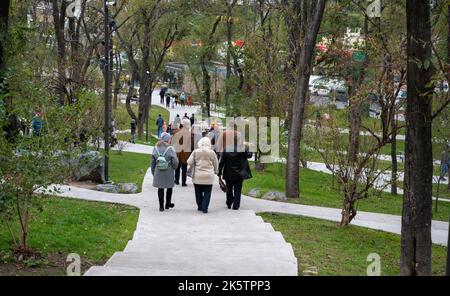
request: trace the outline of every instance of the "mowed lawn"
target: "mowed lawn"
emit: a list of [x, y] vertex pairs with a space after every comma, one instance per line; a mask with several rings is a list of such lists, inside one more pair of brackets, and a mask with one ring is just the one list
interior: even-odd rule
[[[307, 169], [302, 169], [300, 173], [300, 187], [301, 195], [300, 199], [293, 199], [288, 202], [300, 204], [336, 208], [341, 208], [343, 204], [343, 194], [337, 189], [338, 185], [335, 180], [333, 187], [332, 175], [318, 172]], [[253, 178], [244, 182], [243, 190], [246, 195], [252, 188], [259, 188], [263, 194], [272, 191], [285, 191], [285, 164], [269, 164], [264, 172], [258, 172], [252, 169]], [[360, 200], [357, 204], [357, 210], [361, 211], [381, 213], [397, 215], [401, 215], [402, 211], [402, 196], [393, 196], [387, 193], [382, 193], [379, 195], [369, 196], [369, 198]], [[450, 203], [446, 202], [439, 202], [438, 212], [433, 214], [433, 220], [448, 221], [450, 214]]]
[[137, 183], [140, 193], [145, 175], [151, 164], [151, 155], [125, 152], [120, 153], [116, 151], [111, 151], [110, 156], [110, 178], [113, 182], [118, 183]]
[[[170, 112], [164, 108], [157, 106], [151, 106], [150, 112], [149, 123], [149, 130], [151, 135], [157, 135], [157, 131], [156, 120], [159, 114], [161, 114], [163, 119], [169, 124], [170, 116]], [[119, 130], [129, 130], [130, 128], [131, 117], [129, 115], [126, 109], [125, 104], [119, 104], [117, 110], [114, 110], [114, 117], [116, 121], [116, 128]], [[138, 105], [132, 105], [132, 109], [137, 116], [138, 113]], [[145, 131], [145, 124], [144, 129]], [[145, 140], [145, 133], [144, 138]]]
[[[75, 253], [80, 255], [84, 265], [102, 264], [117, 251], [123, 250], [127, 243], [131, 239], [136, 226], [139, 211], [134, 207], [120, 205], [85, 201], [55, 197], [35, 197], [41, 199], [42, 211], [33, 209], [29, 228], [29, 246], [34, 250], [44, 255], [59, 253], [66, 254]], [[8, 253], [12, 241], [5, 223], [0, 223], [0, 252]], [[17, 221], [13, 225], [14, 230], [18, 229]]]
[[[269, 213], [260, 214], [265, 221], [272, 224], [276, 230], [281, 232], [287, 242], [291, 243], [298, 261], [299, 276], [310, 270], [317, 270], [319, 276], [367, 276], [367, 267], [374, 261], [367, 262], [369, 254], [377, 253], [380, 257], [381, 275], [390, 276], [399, 275], [400, 249], [400, 236], [388, 233], [355, 226], [343, 227], [338, 227], [336, 223], [310, 218]], [[433, 245], [432, 253], [433, 275], [445, 275], [447, 248]]]

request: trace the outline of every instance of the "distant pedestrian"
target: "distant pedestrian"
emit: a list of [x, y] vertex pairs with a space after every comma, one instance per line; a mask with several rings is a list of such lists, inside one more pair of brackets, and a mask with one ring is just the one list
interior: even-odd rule
[[111, 124], [111, 143], [110, 141], [111, 147], [115, 147], [118, 143], [117, 135], [116, 132], [115, 119], [112, 119]]
[[134, 144], [135, 143], [136, 127], [136, 123], [135, 119], [131, 119], [130, 127], [131, 129], [131, 135], [130, 142]]
[[183, 118], [183, 119], [187, 119], [190, 120], [190, 119], [187, 113], [186, 112]]
[[188, 106], [191, 107], [192, 107], [193, 103], [193, 99], [191, 95], [189, 95], [187, 101]]
[[179, 129], [181, 124], [181, 119], [179, 114], [178, 113], [174, 121], [174, 127], [172, 128], [176, 129]]
[[39, 111], [36, 111], [34, 116], [32, 119], [32, 123], [33, 135], [37, 137], [41, 136], [42, 128], [42, 119]]
[[190, 118], [191, 126], [194, 126], [195, 122], [195, 116], [193, 113], [192, 116]]
[[162, 133], [163, 133], [163, 129], [164, 121], [161, 115], [162, 114], [159, 114], [157, 120], [156, 119], [156, 124], [158, 131], [158, 138], [160, 138]]
[[171, 99], [170, 95], [167, 95], [166, 98], [166, 108], [170, 108], [170, 105]]
[[441, 154], [441, 171], [440, 178], [445, 181], [445, 176], [448, 172], [449, 174], [450, 166], [450, 145], [448, 145], [447, 149], [443, 150]]
[[[178, 168], [178, 160], [174, 148], [170, 145], [171, 141], [171, 136], [167, 133], [162, 133], [159, 141], [153, 151], [152, 156], [151, 170], [154, 177], [153, 180], [153, 187], [158, 188], [159, 208], [161, 212], [165, 209], [167, 210], [176, 206], [172, 202], [173, 187], [175, 186], [174, 181], [174, 171], [177, 166]], [[165, 206], [164, 203], [164, 196], [166, 192]]]
[[186, 104], [186, 98], [187, 100], [186, 95], [183, 91], [180, 96], [181, 106], [183, 106], [183, 108]]
[[213, 124], [208, 134], [208, 137], [211, 141], [211, 145], [212, 143], [213, 150], [217, 152], [217, 148], [219, 136], [220, 135], [219, 131], [219, 127], [217, 123]]
[[211, 148], [211, 143], [208, 137], [203, 137], [198, 144], [198, 148], [191, 155], [188, 160], [188, 170], [191, 174], [192, 180], [194, 184], [197, 206], [198, 210], [206, 214], [208, 212], [213, 184], [215, 180], [215, 175], [219, 173], [218, 166], [218, 160], [216, 155]]
[[[232, 147], [226, 147], [225, 152], [222, 153], [219, 165], [219, 177], [223, 177], [225, 180], [227, 189], [226, 198], [226, 204], [229, 209], [237, 210], [240, 208], [241, 200], [241, 194], [244, 180], [252, 178], [252, 176], [248, 160], [252, 157], [252, 153], [243, 147], [238, 147], [243, 145], [242, 140], [235, 139], [235, 143], [238, 143]], [[246, 152], [238, 152], [243, 150]]]
[[164, 105], [162, 104], [164, 104], [164, 100], [166, 93], [165, 89], [163, 88], [162, 88], [159, 94], [160, 96], [160, 104]]

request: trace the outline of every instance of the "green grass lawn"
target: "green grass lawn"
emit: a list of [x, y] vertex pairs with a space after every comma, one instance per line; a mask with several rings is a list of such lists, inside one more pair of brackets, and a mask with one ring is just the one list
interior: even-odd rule
[[[313, 171], [306, 169], [302, 169], [300, 175], [300, 185], [301, 195], [300, 199], [291, 200], [288, 202], [309, 205], [336, 208], [341, 208], [343, 203], [342, 193], [337, 190], [332, 188], [332, 176], [328, 174]], [[269, 164], [264, 172], [258, 172], [252, 169], [253, 178], [244, 182], [243, 192], [246, 194], [253, 188], [259, 188], [263, 194], [270, 191], [285, 191], [285, 164]], [[360, 200], [357, 205], [357, 209], [361, 211], [401, 215], [402, 211], [402, 196], [392, 196], [387, 193], [383, 193], [379, 196], [374, 196], [367, 199]], [[440, 201], [438, 213], [434, 213], [434, 220], [448, 221], [450, 214], [450, 203]], [[336, 181], [334, 186], [337, 187]]]
[[[32, 210], [32, 218], [30, 222], [29, 243], [31, 248], [43, 254], [60, 253], [66, 254], [75, 253], [79, 254], [84, 261], [88, 261], [89, 265], [96, 264], [102, 264], [117, 251], [123, 250], [127, 243], [131, 239], [136, 226], [138, 215], [138, 209], [127, 206], [84, 201], [54, 197], [49, 197], [42, 200], [43, 212]], [[3, 253], [8, 251], [11, 243], [10, 237], [3, 222], [0, 226], [0, 249]], [[17, 230], [17, 222], [13, 227]]]
[[111, 151], [110, 156], [110, 178], [113, 182], [118, 183], [136, 183], [139, 188], [139, 192], [141, 191], [143, 180], [148, 169], [149, 169], [151, 162], [150, 155], [134, 153], [124, 152], [120, 153], [116, 151]]
[[[450, 199], [450, 191], [447, 190], [447, 186], [449, 185], [441, 183], [439, 187], [439, 198], [443, 198]], [[433, 196], [436, 197], [437, 195], [438, 184], [433, 184]], [[400, 183], [398, 187], [403, 188], [403, 183]]]
[[[265, 221], [272, 224], [276, 230], [282, 233], [287, 242], [291, 243], [298, 261], [299, 276], [303, 274], [304, 270], [311, 269], [311, 266], [317, 267], [319, 276], [339, 275], [344, 276], [365, 276], [367, 268], [371, 262], [367, 262], [368, 254], [377, 253], [381, 258], [381, 275], [390, 276], [399, 275], [400, 247], [400, 236], [388, 233], [355, 226], [339, 227], [335, 223], [311, 218], [287, 215], [264, 213], [262, 217]], [[439, 246], [433, 246], [432, 262], [434, 275], [444, 275], [447, 248]]]
[[[144, 135], [142, 140], [139, 140], [136, 136], [135, 140], [135, 144], [147, 145], [150, 146], [154, 147], [158, 141], [158, 139], [153, 136], [153, 135], [149, 137], [149, 143], [146, 143], [145, 139], [145, 135]], [[119, 134], [118, 136], [118, 140], [121, 141], [129, 142], [131, 135], [130, 133], [127, 133], [123, 134]]]
[[[116, 130], [130, 130], [130, 125], [131, 119], [126, 109], [125, 104], [118, 104], [118, 109], [114, 111], [114, 117], [116, 120]], [[163, 108], [159, 106], [151, 106], [150, 112], [149, 123], [149, 129], [151, 134], [156, 135], [157, 133], [157, 128], [155, 123], [157, 118], [160, 113], [164, 119], [169, 125], [170, 116], [170, 112]], [[132, 108], [135, 114], [138, 114], [138, 105], [132, 105]], [[125, 139], [128, 141], [129, 137]]]

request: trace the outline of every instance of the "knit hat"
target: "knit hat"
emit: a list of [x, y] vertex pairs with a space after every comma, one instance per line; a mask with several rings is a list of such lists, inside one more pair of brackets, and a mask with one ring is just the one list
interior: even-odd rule
[[161, 134], [160, 139], [162, 141], [166, 143], [168, 143], [171, 139], [171, 135], [168, 133], [165, 132]]

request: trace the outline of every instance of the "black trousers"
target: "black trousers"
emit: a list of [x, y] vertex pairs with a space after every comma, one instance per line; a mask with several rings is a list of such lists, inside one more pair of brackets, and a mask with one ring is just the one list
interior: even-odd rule
[[[160, 208], [163, 208], [164, 206], [164, 197], [165, 189], [158, 189], [158, 195]], [[173, 191], [172, 187], [167, 189], [166, 198], [166, 205], [170, 205], [171, 203], [171, 202]]]
[[240, 208], [241, 199], [241, 195], [243, 184], [243, 180], [233, 181], [229, 180], [225, 180], [227, 187], [227, 191], [226, 196], [227, 198], [226, 203], [228, 207], [233, 207], [233, 209], [237, 209], [236, 210]]
[[194, 184], [195, 189], [196, 201], [198, 206], [198, 210], [205, 212], [207, 212], [209, 207], [211, 196], [212, 189], [213, 185], [202, 185]]
[[180, 178], [180, 171], [181, 173], [182, 185], [185, 185], [187, 180], [187, 170], [188, 166], [187, 164], [183, 164], [180, 162], [178, 167], [175, 172], [175, 183], [179, 184]]

